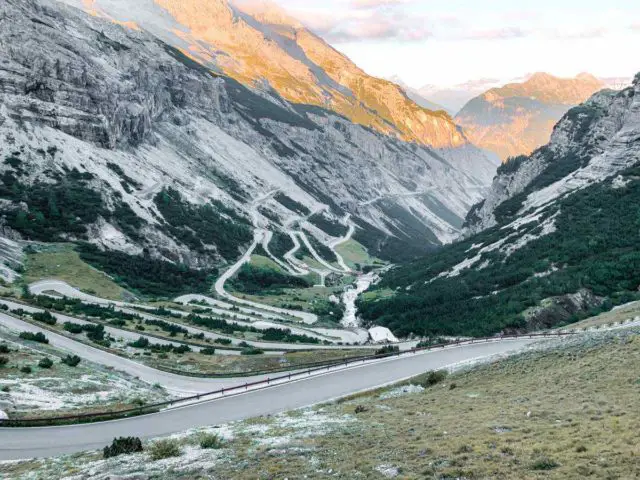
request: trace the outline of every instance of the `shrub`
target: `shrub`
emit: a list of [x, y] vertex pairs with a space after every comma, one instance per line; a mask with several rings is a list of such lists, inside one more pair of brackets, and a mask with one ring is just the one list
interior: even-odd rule
[[232, 341], [231, 339], [222, 338], [218, 338], [214, 340], [214, 344], [215, 343], [222, 345], [231, 345]]
[[357, 405], [355, 409], [355, 414], [358, 414], [366, 412], [368, 410], [365, 406], [361, 405]]
[[30, 374], [32, 373], [32, 369], [31, 366], [25, 365], [19, 370], [23, 373], [26, 374]]
[[399, 346], [387, 345], [375, 351], [375, 355], [387, 355], [399, 352]]
[[11, 390], [10, 387], [8, 385], [4, 385], [6, 386], [3, 386], [0, 390], [5, 393], [11, 392], [9, 391]]
[[49, 341], [45, 335], [41, 332], [33, 333], [24, 331], [19, 334], [19, 338], [30, 341], [34, 341], [40, 343], [48, 344], [50, 342]]
[[46, 358], [41, 359], [38, 364], [39, 367], [45, 369], [49, 369], [53, 366], [53, 362], [50, 358], [44, 357]]
[[81, 362], [81, 358], [76, 355], [67, 355], [66, 357], [61, 360], [61, 363], [65, 364], [71, 367], [75, 367]]
[[10, 353], [10, 350], [8, 345], [4, 344], [0, 344], [0, 352], [1, 354], [5, 354]]
[[242, 349], [241, 354], [242, 355], [259, 355], [264, 354], [264, 351], [260, 349], [253, 347], [247, 347]]
[[150, 454], [152, 460], [158, 460], [172, 457], [181, 456], [181, 450], [178, 444], [175, 440], [166, 439], [164, 440], [160, 440], [152, 444], [149, 450]]
[[214, 355], [215, 353], [215, 348], [211, 347], [208, 347], [201, 349], [200, 353], [204, 355]]
[[73, 334], [79, 334], [83, 332], [83, 328], [82, 325], [77, 324], [70, 322], [65, 322], [63, 326], [64, 330]]
[[139, 348], [141, 349], [148, 348], [150, 343], [148, 339], [144, 337], [139, 337], [136, 341], [128, 343], [128, 346], [135, 348]]
[[224, 441], [216, 434], [204, 434], [200, 436], [199, 442], [201, 449], [218, 449], [222, 448]]
[[52, 326], [56, 324], [57, 320], [50, 312], [45, 310], [45, 311], [41, 312], [37, 312], [32, 314], [32, 318], [36, 321], [47, 324]]
[[5, 366], [8, 362], [9, 361], [7, 357], [1, 356], [0, 359], [0, 367], [3, 366]]
[[124, 454], [130, 454], [143, 451], [142, 441], [136, 437], [121, 437], [113, 440], [112, 445], [104, 447], [103, 452], [104, 458], [109, 458]]
[[421, 386], [427, 388], [437, 384], [445, 380], [449, 373], [445, 370], [440, 370], [438, 371], [430, 371], [426, 374], [426, 378], [421, 382]]
[[531, 465], [531, 469], [540, 471], [551, 470], [558, 467], [560, 465], [556, 461], [546, 456], [541, 456], [534, 461]]

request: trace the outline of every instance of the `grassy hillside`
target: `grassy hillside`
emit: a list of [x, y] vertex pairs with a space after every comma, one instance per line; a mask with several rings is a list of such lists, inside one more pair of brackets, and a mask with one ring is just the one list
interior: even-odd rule
[[[596, 478], [631, 479], [640, 476], [640, 452], [636, 436], [640, 425], [640, 339], [638, 330], [575, 338], [555, 347], [527, 352], [506, 360], [456, 373], [430, 386], [426, 375], [412, 380], [403, 387], [394, 386], [341, 401], [268, 417], [260, 417], [174, 437], [168, 441], [178, 446], [178, 457], [153, 462], [147, 452], [104, 461], [98, 452], [53, 459], [0, 464], [0, 472], [12, 478], [44, 479], [72, 475], [129, 475], [142, 473], [150, 478], [161, 478], [169, 472], [175, 479], [200, 478], [271, 479], [280, 478], [397, 479], [573, 479]], [[208, 450], [200, 445], [205, 434], [218, 435], [217, 449]]]
[[115, 283], [111, 278], [82, 261], [78, 253], [74, 250], [72, 245], [66, 244], [55, 244], [38, 247], [32, 247], [27, 250], [25, 268], [23, 279], [27, 284], [45, 279], [57, 279], [65, 281], [71, 285], [84, 291], [93, 293], [103, 298], [118, 300], [124, 299], [125, 290]]
[[[640, 166], [624, 171], [618, 181], [608, 180], [580, 191], [547, 207], [537, 220], [526, 224], [507, 227], [499, 226], [442, 249], [433, 255], [391, 270], [375, 288], [396, 290], [396, 295], [384, 299], [360, 300], [359, 307], [361, 314], [367, 321], [388, 326], [398, 335], [406, 335], [413, 332], [421, 335], [486, 335], [505, 330], [523, 330], [550, 327], [577, 321], [637, 298], [640, 281], [640, 218], [637, 207], [640, 203]], [[579, 293], [585, 299], [582, 306], [567, 305], [565, 295]], [[551, 233], [541, 235], [546, 226], [552, 226]], [[452, 273], [465, 262], [469, 268], [458, 268], [459, 274]], [[537, 318], [532, 318], [531, 312], [538, 310]]]

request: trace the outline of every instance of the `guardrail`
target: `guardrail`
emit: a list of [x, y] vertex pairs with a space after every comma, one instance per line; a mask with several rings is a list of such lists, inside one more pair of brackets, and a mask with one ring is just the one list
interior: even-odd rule
[[122, 410], [81, 414], [44, 418], [28, 418], [0, 420], [0, 427], [32, 427], [59, 424], [85, 423], [118, 419], [158, 412], [162, 409], [189, 402], [197, 402], [208, 397], [242, 394], [251, 388], [260, 386], [265, 387], [284, 381], [289, 381], [310, 376], [313, 373], [327, 372], [336, 367], [347, 367], [355, 364], [395, 357], [414, 355], [418, 353], [443, 349], [447, 347], [483, 343], [487, 343], [491, 341], [528, 338], [549, 338], [575, 335], [576, 332], [556, 332], [552, 333], [538, 333], [515, 335], [507, 335], [460, 340], [403, 351], [347, 359], [331, 364], [299, 371], [291, 372], [287, 374], [254, 382], [247, 382], [243, 384], [178, 399]]

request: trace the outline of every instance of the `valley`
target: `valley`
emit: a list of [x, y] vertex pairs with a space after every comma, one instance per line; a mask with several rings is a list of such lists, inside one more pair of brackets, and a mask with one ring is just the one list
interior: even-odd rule
[[[547, 56], [558, 64], [560, 49], [532, 56], [524, 69], [527, 49], [516, 60], [493, 55], [502, 42], [536, 43], [528, 28], [494, 30], [474, 31], [422, 2], [309, 2], [225, 0], [5, 0], [0, 3], [0, 477], [9, 479], [368, 478], [482, 479], [487, 478], [636, 478], [637, 369], [640, 323], [640, 74], [628, 80], [617, 72], [557, 76], [538, 70]], [[493, 65], [500, 76], [459, 83], [476, 62], [477, 42], [484, 42], [482, 62]], [[440, 65], [427, 54], [409, 62], [388, 52], [427, 43], [439, 52]], [[448, 86], [402, 81], [409, 68], [435, 79], [449, 78]], [[473, 19], [481, 25], [503, 7], [488, 6]], [[587, 41], [578, 32], [562, 48]], [[594, 50], [586, 66], [601, 65]], [[619, 35], [637, 35], [633, 26]], [[550, 44], [559, 40], [544, 29]]]

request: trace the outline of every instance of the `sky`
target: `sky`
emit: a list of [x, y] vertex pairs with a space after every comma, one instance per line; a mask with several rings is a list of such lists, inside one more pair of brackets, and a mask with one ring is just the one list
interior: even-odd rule
[[539, 71], [565, 77], [587, 72], [602, 77], [631, 77], [640, 70], [640, 59], [637, 48], [640, 44], [640, 0], [319, 0], [274, 0], [301, 22], [349, 57], [370, 74], [387, 78], [396, 75], [412, 87], [418, 88], [427, 84], [449, 86], [482, 79], [505, 81]]

